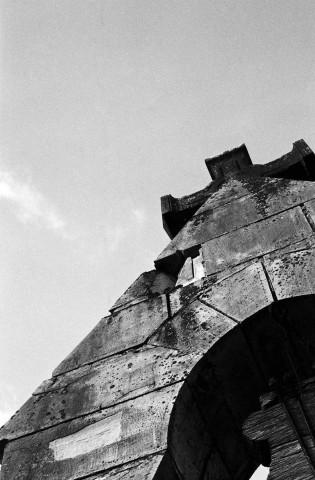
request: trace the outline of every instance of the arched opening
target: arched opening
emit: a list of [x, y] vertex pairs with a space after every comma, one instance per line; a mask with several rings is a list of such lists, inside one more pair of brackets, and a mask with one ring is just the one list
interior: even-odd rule
[[256, 471], [260, 464], [268, 468], [271, 458], [268, 440], [258, 441], [252, 440], [243, 434], [242, 427], [249, 415], [260, 409], [259, 397], [270, 391], [273, 380], [292, 379], [293, 383], [298, 384], [311, 377], [313, 373], [312, 366], [315, 362], [315, 296], [309, 295], [276, 302], [248, 318], [226, 334], [210, 349], [189, 374], [175, 402], [169, 425], [168, 442], [168, 451], [155, 478], [160, 480], [165, 478], [187, 480], [249, 480], [253, 474], [257, 479], [266, 477], [266, 471]]

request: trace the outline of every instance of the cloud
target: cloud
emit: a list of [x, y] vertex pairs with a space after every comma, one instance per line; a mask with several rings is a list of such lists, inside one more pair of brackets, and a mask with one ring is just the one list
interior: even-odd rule
[[132, 209], [126, 207], [126, 208], [120, 218], [120, 222], [115, 221], [115, 224], [112, 219], [108, 219], [105, 225], [105, 238], [106, 250], [113, 252], [117, 251], [123, 241], [129, 238], [134, 238], [135, 234], [135, 227], [143, 225], [146, 220], [146, 214], [143, 208], [130, 208]]
[[132, 213], [137, 223], [141, 225], [145, 222], [146, 218], [146, 215], [144, 210], [143, 209], [135, 208], [133, 210], [132, 208]]
[[30, 182], [18, 180], [13, 173], [1, 168], [0, 169], [0, 200], [4, 200], [13, 205], [15, 214], [18, 220], [23, 223], [38, 223], [43, 225], [50, 230], [61, 232], [64, 228], [66, 223], [61, 216], [57, 213], [55, 209], [50, 203]]
[[107, 249], [111, 252], [113, 252], [117, 250], [121, 242], [127, 234], [127, 228], [123, 227], [121, 224], [117, 224], [117, 225], [109, 227], [107, 226], [105, 234], [106, 238], [106, 243]]
[[112, 253], [117, 251], [126, 240], [135, 234], [136, 227], [140, 236], [143, 224], [147, 221], [147, 216], [144, 208], [138, 206], [126, 205], [120, 210], [120, 214], [109, 214], [107, 220], [101, 223], [101, 228], [97, 226], [77, 225], [69, 225], [59, 213], [49, 200], [36, 188], [30, 179], [19, 178], [15, 173], [0, 165], [0, 202], [5, 201], [11, 207], [12, 211], [18, 220], [22, 223], [34, 224], [41, 225], [57, 234], [63, 238], [71, 241], [74, 251], [79, 251], [81, 257], [87, 256], [89, 261], [94, 262], [108, 252]]

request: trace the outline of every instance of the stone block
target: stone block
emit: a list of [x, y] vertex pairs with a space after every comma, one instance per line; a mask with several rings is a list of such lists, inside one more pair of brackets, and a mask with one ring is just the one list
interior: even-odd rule
[[105, 357], [112, 355], [143, 344], [146, 340], [168, 317], [168, 310], [165, 296], [163, 295], [129, 307], [110, 316], [102, 319], [90, 333], [85, 338], [54, 371], [53, 374], [55, 376]]
[[182, 383], [177, 384], [126, 402], [118, 406], [107, 409], [94, 414], [73, 420], [34, 434], [15, 440], [7, 445], [1, 474], [8, 480], [41, 480], [45, 478], [52, 480], [74, 480], [125, 464], [143, 457], [164, 451], [167, 443], [167, 432], [170, 414]]
[[45, 383], [43, 388], [37, 395], [33, 395], [7, 424], [0, 431], [0, 439], [11, 440], [78, 417], [83, 416], [145, 394], [180, 381], [184, 380], [190, 371], [199, 359], [201, 355], [194, 353], [185, 355], [166, 348], [158, 347], [156, 348], [147, 348], [143, 350], [114, 356], [102, 361], [74, 370], [52, 380], [50, 384]]
[[210, 307], [196, 300], [173, 318], [160, 327], [158, 331], [150, 338], [149, 343], [153, 345], [157, 345], [179, 350], [181, 352], [198, 352], [201, 354], [207, 352], [211, 346], [221, 338], [226, 333], [237, 325], [237, 323]]
[[200, 299], [216, 309], [238, 321], [242, 321], [273, 302], [273, 299], [266, 276], [263, 269], [262, 264], [259, 262], [251, 265], [221, 281], [214, 283], [205, 293], [201, 295]]
[[310, 236], [312, 236], [313, 232], [300, 207], [296, 207], [292, 209], [240, 229], [209, 241], [202, 246], [207, 275], [224, 270], [224, 269], [263, 255], [302, 240]]
[[279, 300], [302, 295], [315, 294], [315, 279], [314, 275], [315, 263], [315, 248], [308, 249], [294, 252], [281, 253], [278, 256], [274, 255], [265, 257], [265, 265], [276, 295]]

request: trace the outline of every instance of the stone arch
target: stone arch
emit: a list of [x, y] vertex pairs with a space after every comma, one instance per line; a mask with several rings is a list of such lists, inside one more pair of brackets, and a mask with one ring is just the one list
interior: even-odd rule
[[277, 301], [250, 316], [224, 334], [210, 348], [194, 367], [187, 377], [177, 396], [169, 423], [167, 452], [154, 478], [160, 480], [165, 478], [187, 480], [225, 479], [248, 480], [261, 462], [268, 467], [270, 460], [268, 441], [254, 442], [246, 438], [242, 432], [242, 426], [249, 415], [259, 408], [259, 397], [270, 390], [269, 383], [270, 378], [296, 377], [297, 382], [312, 376], [312, 365], [315, 359], [315, 295], [306, 295]]

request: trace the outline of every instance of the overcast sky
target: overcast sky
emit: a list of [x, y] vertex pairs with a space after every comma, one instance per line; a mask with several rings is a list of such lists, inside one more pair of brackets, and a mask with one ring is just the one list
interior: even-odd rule
[[315, 109], [314, 0], [49, 0], [1, 0], [1, 150], [0, 167], [1, 269], [0, 423], [26, 400], [34, 389], [92, 328], [136, 277], [142, 272], [153, 268], [153, 261], [168, 241], [161, 224], [159, 197], [164, 194], [185, 195], [204, 187], [210, 180], [203, 159], [245, 142], [255, 163], [265, 163], [291, 150], [293, 141], [303, 138], [315, 150]]

